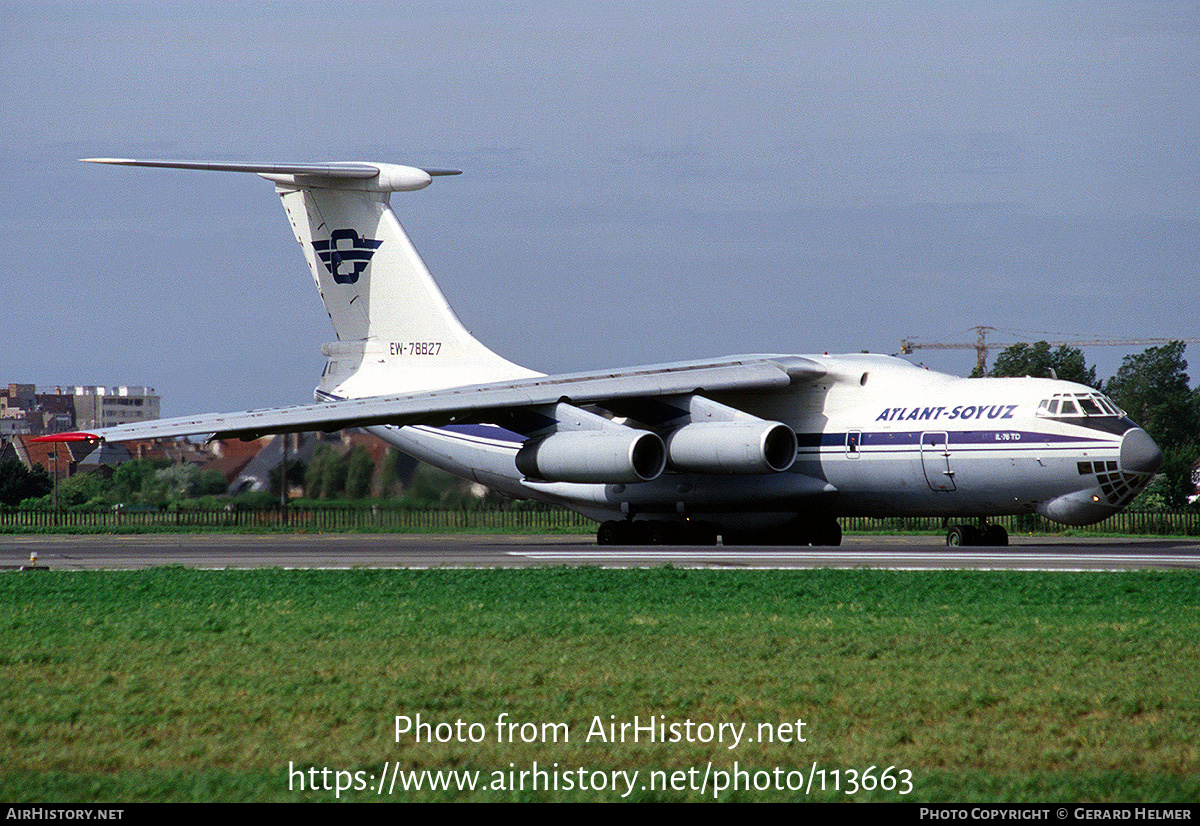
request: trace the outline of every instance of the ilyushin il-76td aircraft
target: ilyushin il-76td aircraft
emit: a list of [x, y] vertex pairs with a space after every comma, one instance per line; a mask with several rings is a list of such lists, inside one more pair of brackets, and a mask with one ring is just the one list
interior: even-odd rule
[[944, 516], [950, 545], [1007, 545], [1007, 532], [988, 517], [1036, 512], [1068, 526], [1093, 523], [1121, 509], [1147, 484], [1163, 459], [1157, 444], [1105, 396], [1086, 386], [1047, 378], [961, 378], [926, 370], [897, 358], [879, 355], [746, 355], [561, 375], [545, 375], [510, 362], [476, 340], [457, 319], [389, 206], [391, 193], [419, 190], [456, 171], [378, 163], [257, 164], [88, 158], [106, 164], [256, 173], [274, 184], [339, 339], [323, 348], [326, 361], [312, 405], [158, 420], [54, 437], [116, 441], [201, 434], [248, 439], [275, 433], [364, 428], [404, 453], [506, 494], [564, 506], [599, 521], [599, 544], [840, 544], [839, 516]]

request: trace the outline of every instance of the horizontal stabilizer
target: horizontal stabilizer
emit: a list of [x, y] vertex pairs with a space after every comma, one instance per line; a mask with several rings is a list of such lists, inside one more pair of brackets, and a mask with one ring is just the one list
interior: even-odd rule
[[[199, 161], [147, 160], [116, 158], [84, 158], [83, 162], [115, 165], [221, 171], [244, 172], [267, 175], [299, 175], [337, 178], [368, 179], [379, 176], [381, 164], [342, 162], [291, 164], [267, 163], [234, 163]], [[461, 170], [416, 167], [430, 176], [444, 176], [461, 174]]]
[[110, 158], [86, 158], [83, 162], [128, 166], [253, 173], [281, 185], [297, 189], [332, 189], [377, 192], [412, 191], [422, 189], [430, 184], [433, 177], [462, 174], [460, 170], [434, 168], [430, 169], [386, 163], [342, 162], [289, 164], [285, 163], [234, 163], [210, 161], [169, 160]]

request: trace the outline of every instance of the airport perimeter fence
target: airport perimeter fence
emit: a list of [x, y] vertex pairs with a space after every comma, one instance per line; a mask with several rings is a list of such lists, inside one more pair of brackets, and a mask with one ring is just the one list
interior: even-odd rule
[[[1099, 535], [1155, 535], [1200, 536], [1200, 511], [1138, 511], [1126, 510], [1093, 525], [1078, 527], [1065, 526], [1035, 514], [989, 518], [989, 522], [1004, 526], [1010, 535], [1033, 534], [1059, 534], [1069, 531], [1076, 534]], [[945, 531], [949, 524], [974, 524], [976, 520], [959, 518], [892, 518], [846, 517], [839, 520], [845, 533], [900, 533], [925, 532], [936, 533]]]
[[524, 509], [436, 509], [414, 510], [383, 508], [288, 508], [285, 514], [276, 509], [185, 510], [141, 511], [119, 509], [100, 511], [13, 511], [0, 513], [0, 531], [45, 530], [81, 531], [176, 530], [200, 529], [289, 530], [320, 532], [370, 531], [444, 532], [453, 531], [570, 531], [594, 528], [594, 522], [576, 513], [558, 508]]
[[[555, 532], [588, 533], [596, 527], [594, 522], [576, 513], [559, 508], [433, 509], [351, 508], [327, 507], [323, 508], [289, 508], [285, 514], [268, 509], [134, 511], [127, 509], [96, 511], [0, 511], [0, 532], [111, 532], [217, 530], [287, 530], [317, 532], [375, 531], [384, 532]], [[1058, 534], [1069, 530], [1080, 534], [1169, 535], [1200, 536], [1200, 511], [1123, 511], [1095, 525], [1071, 529], [1036, 515], [997, 517], [990, 521], [1004, 526], [1012, 534]], [[964, 519], [843, 517], [840, 521], [845, 533], [938, 533], [946, 530], [947, 523], [972, 522]]]

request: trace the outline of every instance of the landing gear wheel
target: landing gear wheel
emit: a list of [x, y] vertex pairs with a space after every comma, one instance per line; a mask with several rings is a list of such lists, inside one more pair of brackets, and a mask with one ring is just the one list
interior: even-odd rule
[[990, 546], [994, 546], [1003, 547], [1008, 546], [1009, 542], [1008, 534], [1006, 530], [1002, 525], [992, 524], [985, 529], [983, 537], [983, 544]]
[[826, 519], [798, 519], [779, 527], [749, 531], [726, 531], [722, 533], [722, 541], [725, 546], [746, 545], [779, 546], [840, 546], [842, 538], [842, 532], [839, 522], [831, 517]]
[[613, 520], [601, 524], [597, 531], [597, 545], [623, 545], [630, 544], [632, 537], [632, 532], [629, 523]]
[[716, 526], [706, 523], [690, 523], [684, 527], [685, 539], [686, 544], [693, 545], [716, 546], [718, 538], [718, 532]]
[[812, 546], [841, 546], [842, 532], [839, 524], [836, 519], [831, 518], [827, 520], [821, 520], [813, 525], [810, 536]]
[[982, 529], [976, 527], [972, 525], [954, 525], [947, 533], [946, 542], [947, 546], [974, 546], [1007, 545], [1007, 531], [1000, 525], [989, 525]]
[[708, 522], [686, 523], [664, 520], [646, 520], [628, 521], [610, 520], [602, 523], [597, 530], [597, 545], [717, 545], [718, 527]]
[[647, 534], [647, 543], [654, 545], [673, 545], [684, 544], [682, 527], [674, 523], [663, 521], [653, 521], [648, 523]]

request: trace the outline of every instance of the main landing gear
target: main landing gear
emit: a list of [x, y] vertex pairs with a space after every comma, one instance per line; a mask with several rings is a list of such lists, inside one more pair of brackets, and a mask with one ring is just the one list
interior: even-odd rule
[[676, 522], [661, 520], [616, 521], [612, 520], [600, 524], [597, 533], [597, 545], [717, 545], [718, 534], [716, 526], [706, 523]]
[[699, 522], [676, 522], [661, 520], [611, 520], [600, 524], [597, 533], [597, 545], [716, 545], [719, 533], [725, 546], [749, 545], [824, 546], [837, 546], [841, 544], [841, 528], [836, 519], [830, 517], [792, 523], [775, 529], [754, 531], [721, 531], [715, 524]]
[[946, 544], [951, 547], [962, 546], [1005, 546], [1009, 544], [1007, 531], [1002, 525], [988, 524], [985, 519], [981, 519], [978, 527], [970, 525], [954, 525], [947, 531]]
[[840, 525], [834, 517], [798, 520], [773, 529], [754, 531], [727, 532], [721, 537], [725, 546], [740, 545], [807, 546], [840, 546], [842, 537]]

